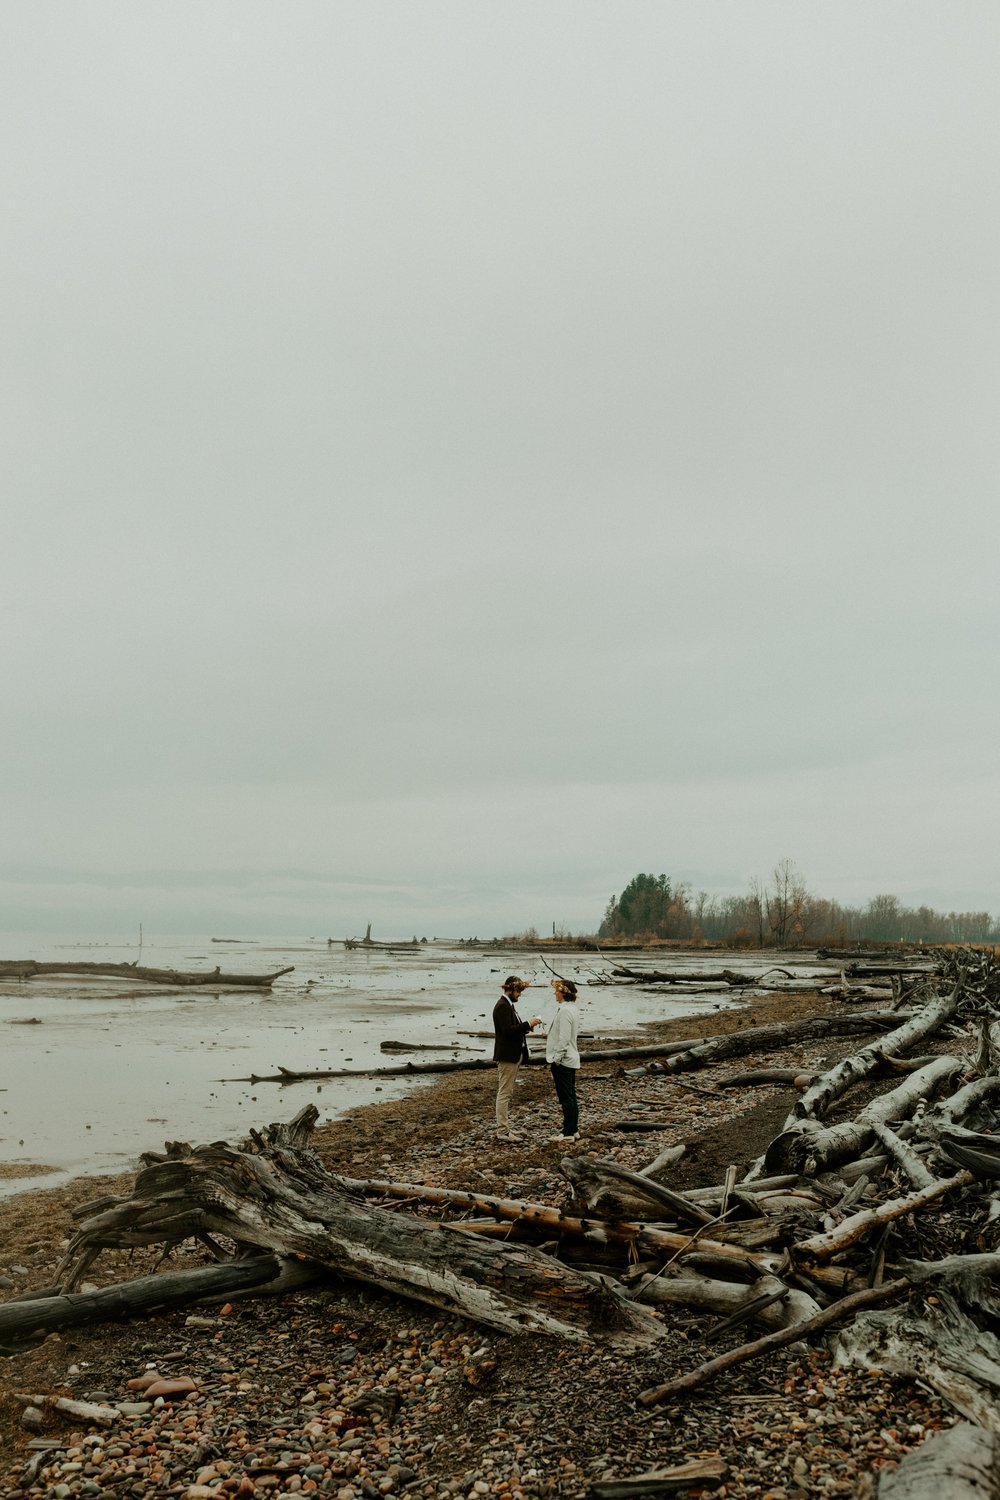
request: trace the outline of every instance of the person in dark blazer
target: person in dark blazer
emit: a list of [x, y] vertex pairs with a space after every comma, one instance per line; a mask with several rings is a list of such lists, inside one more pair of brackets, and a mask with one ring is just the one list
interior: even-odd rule
[[496, 1125], [498, 1138], [508, 1140], [524, 1140], [523, 1134], [511, 1129], [509, 1118], [510, 1105], [520, 1063], [528, 1059], [526, 1037], [540, 1022], [541, 1017], [535, 1016], [524, 1022], [517, 1013], [517, 1002], [529, 983], [512, 974], [504, 982], [501, 996], [493, 1010], [494, 1040], [493, 1056], [497, 1066]]

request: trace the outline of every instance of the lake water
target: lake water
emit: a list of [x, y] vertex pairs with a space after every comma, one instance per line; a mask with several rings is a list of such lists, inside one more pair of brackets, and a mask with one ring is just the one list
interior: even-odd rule
[[[294, 965], [270, 990], [161, 988], [140, 982], [59, 977], [0, 982], [0, 1162], [57, 1166], [61, 1176], [131, 1170], [141, 1150], [160, 1149], [167, 1138], [197, 1142], [243, 1138], [250, 1128], [289, 1118], [308, 1101], [318, 1105], [321, 1120], [337, 1118], [377, 1098], [392, 1099], [421, 1081], [360, 1078], [281, 1085], [232, 1081], [277, 1071], [390, 1065], [407, 1060], [380, 1052], [383, 1040], [421, 1043], [441, 1050], [411, 1055], [413, 1061], [487, 1055], [491, 1041], [462, 1033], [491, 1032], [491, 1012], [504, 977], [515, 971], [536, 985], [522, 997], [520, 1014], [550, 1017], [555, 1008], [548, 971], [537, 955], [440, 943], [391, 952], [328, 946], [325, 939], [214, 942], [206, 938], [162, 938], [143, 942], [141, 963], [156, 968], [262, 974]], [[581, 1031], [625, 1039], [644, 1023], [680, 1015], [704, 1016], [692, 1024], [692, 1035], [709, 1031], [711, 1012], [738, 1001], [733, 995], [648, 993], [631, 986], [587, 984], [610, 967], [599, 955], [581, 952], [548, 956], [557, 970], [578, 982]], [[0, 937], [0, 958], [130, 963], [138, 947], [69, 943], [35, 937]], [[774, 956], [662, 952], [626, 960], [638, 967], [685, 967], [695, 983], [700, 972], [728, 965], [757, 974], [774, 964]], [[0, 1195], [60, 1181], [50, 1174], [0, 1181]], [[795, 973], [830, 974], [815, 962], [796, 964]], [[484, 1113], [490, 1109], [491, 1088], [484, 1076]]]

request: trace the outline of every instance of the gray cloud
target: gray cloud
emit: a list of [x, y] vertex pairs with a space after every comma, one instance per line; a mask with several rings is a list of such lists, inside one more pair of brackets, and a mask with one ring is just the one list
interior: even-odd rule
[[815, 888], [853, 900], [886, 888], [934, 904], [1000, 907], [991, 849], [996, 817], [996, 460], [997, 350], [996, 15], [936, 6], [632, 5], [624, 18], [596, 5], [441, 7], [215, 5], [133, 12], [99, 2], [69, 13], [44, 1], [12, 16], [0, 95], [6, 232], [0, 247], [7, 626], [0, 683], [10, 720], [0, 743], [0, 800], [10, 918], [94, 921], [137, 905], [182, 919], [217, 910], [314, 926], [331, 904], [348, 927], [357, 888], [403, 926], [435, 912], [490, 930], [554, 918], [586, 926], [637, 868], [657, 868], [724, 890], [790, 854]]

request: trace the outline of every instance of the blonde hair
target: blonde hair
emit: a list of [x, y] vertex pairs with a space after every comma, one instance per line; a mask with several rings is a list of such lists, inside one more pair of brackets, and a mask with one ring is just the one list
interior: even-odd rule
[[572, 981], [560, 978], [552, 981], [552, 987], [559, 993], [563, 995], [566, 1000], [575, 1001], [577, 997], [577, 989], [576, 984]]

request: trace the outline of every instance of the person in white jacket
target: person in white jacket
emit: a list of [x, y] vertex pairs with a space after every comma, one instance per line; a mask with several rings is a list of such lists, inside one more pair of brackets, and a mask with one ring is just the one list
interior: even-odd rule
[[551, 981], [557, 1003], [556, 1014], [548, 1029], [546, 1041], [546, 1060], [550, 1068], [563, 1116], [562, 1134], [551, 1138], [553, 1144], [579, 1140], [579, 1111], [576, 1087], [576, 1075], [580, 1065], [580, 1056], [577, 1045], [578, 1021], [575, 1002], [577, 993], [576, 985], [571, 981], [559, 978]]

